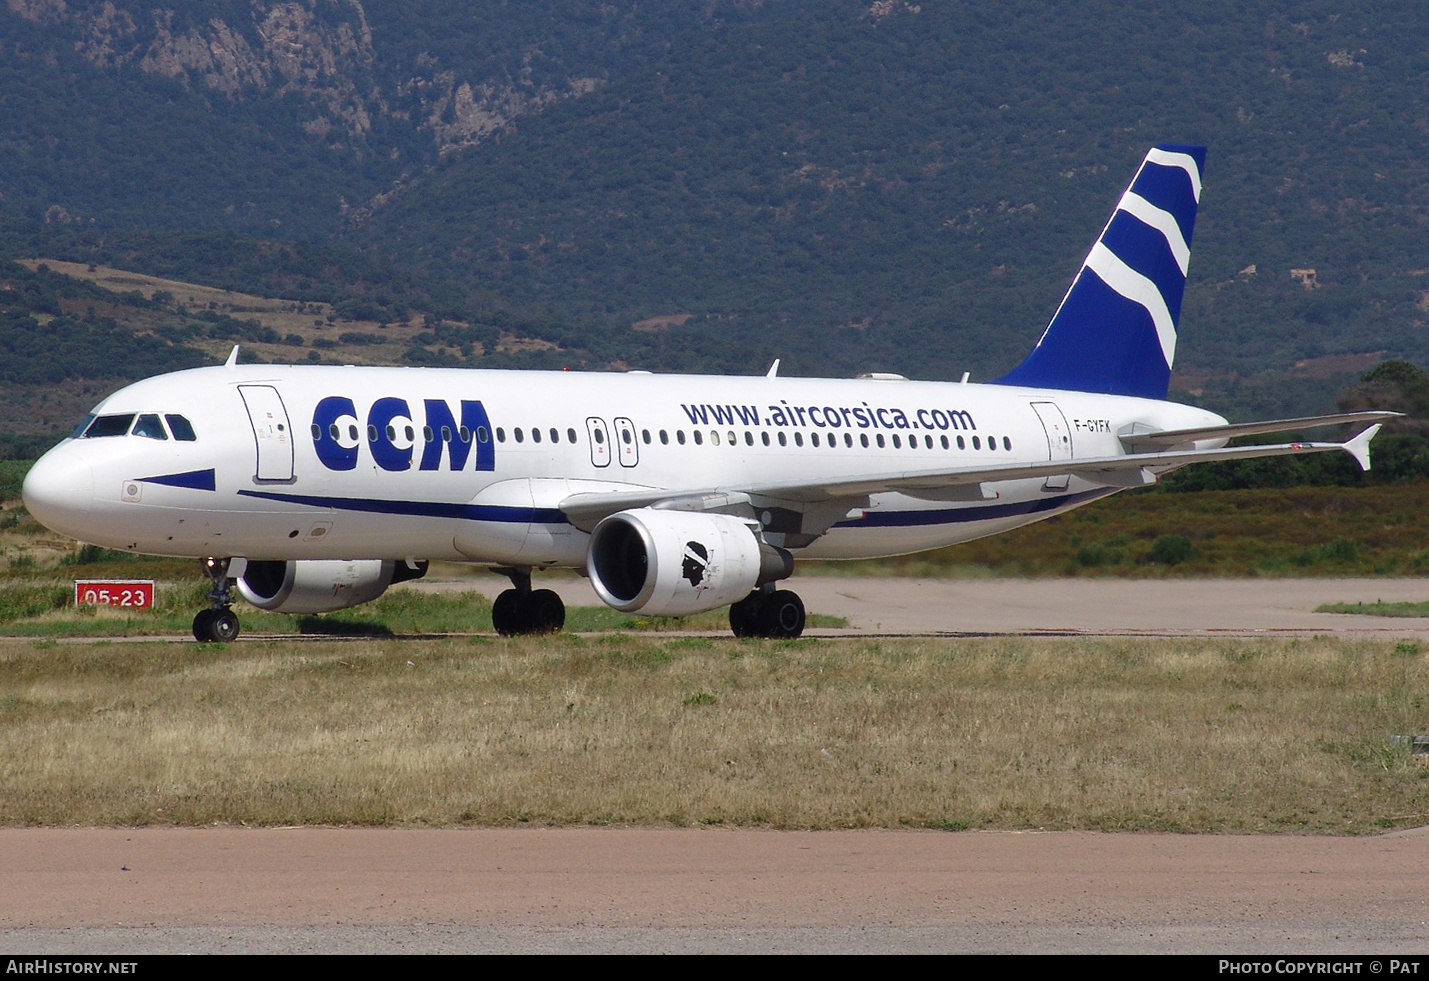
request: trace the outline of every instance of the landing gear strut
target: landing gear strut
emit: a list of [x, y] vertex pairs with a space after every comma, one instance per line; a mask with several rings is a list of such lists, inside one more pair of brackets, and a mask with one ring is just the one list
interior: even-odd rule
[[237, 639], [240, 630], [238, 618], [231, 609], [232, 598], [231, 581], [228, 575], [230, 559], [209, 557], [203, 560], [205, 570], [214, 584], [208, 594], [211, 606], [196, 615], [193, 622], [193, 635], [199, 642], [228, 642]]
[[788, 590], [776, 590], [772, 584], [753, 592], [743, 600], [731, 605], [729, 615], [731, 629], [737, 638], [758, 637], [774, 639], [792, 639], [800, 636], [805, 626], [806, 616], [802, 601], [796, 593]]
[[547, 589], [531, 590], [530, 568], [502, 568], [497, 570], [511, 579], [514, 588], [503, 591], [493, 603], [492, 612], [493, 628], [502, 636], [555, 633], [563, 628], [565, 617], [565, 610], [562, 600], [554, 591]]

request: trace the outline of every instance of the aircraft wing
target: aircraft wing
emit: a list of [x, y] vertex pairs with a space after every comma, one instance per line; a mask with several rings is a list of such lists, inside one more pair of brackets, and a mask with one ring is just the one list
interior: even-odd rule
[[1176, 445], [1211, 439], [1226, 439], [1244, 436], [1299, 430], [1340, 424], [1381, 422], [1393, 418], [1401, 417], [1403, 413], [1388, 411], [1360, 411], [1319, 416], [1305, 417], [1179, 430], [1143, 430], [1138, 427], [1118, 435], [1127, 450], [1136, 451], [1169, 448]]
[[884, 473], [813, 480], [801, 479], [768, 483], [684, 490], [644, 488], [628, 492], [573, 494], [558, 505], [572, 523], [586, 531], [611, 513], [663, 503], [680, 510], [716, 510], [750, 503], [751, 498], [768, 498], [798, 504], [817, 504], [847, 500], [851, 508], [860, 499], [876, 493], [900, 492], [932, 500], [981, 500], [980, 484], [1074, 474], [1095, 483], [1131, 487], [1155, 483], [1158, 474], [1196, 463], [1339, 451], [1350, 453], [1364, 470], [1370, 469], [1369, 442], [1382, 426], [1374, 424], [1344, 443], [1302, 442], [1197, 450], [1164, 450], [1103, 457]]

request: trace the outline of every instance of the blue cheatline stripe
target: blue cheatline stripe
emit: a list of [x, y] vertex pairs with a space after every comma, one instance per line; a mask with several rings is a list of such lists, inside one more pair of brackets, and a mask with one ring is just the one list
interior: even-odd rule
[[456, 504], [440, 502], [421, 502], [320, 496], [241, 490], [238, 495], [284, 503], [366, 513], [510, 523], [539, 524], [564, 524], [568, 521], [560, 509], [511, 506]]
[[1115, 493], [1117, 488], [1101, 488], [1096, 490], [1014, 503], [973, 505], [949, 509], [886, 512], [868, 511], [863, 518], [836, 523], [835, 528], [910, 527], [966, 523], [1027, 515], [1073, 507]]
[[138, 478], [142, 482], [191, 489], [210, 491], [216, 491], [215, 470], [210, 469], [167, 475], [161, 475]]
[[[486, 505], [470, 505], [329, 497], [240, 490], [240, 495], [278, 502], [369, 513], [509, 523], [563, 524], [568, 521], [562, 511], [552, 508], [532, 508]], [[975, 505], [956, 508], [908, 511], [870, 512], [860, 519], [839, 522], [835, 527], [848, 528], [937, 526], [1026, 515], [1068, 508], [1115, 493], [1115, 489], [1103, 488], [1095, 490], [1016, 503]]]

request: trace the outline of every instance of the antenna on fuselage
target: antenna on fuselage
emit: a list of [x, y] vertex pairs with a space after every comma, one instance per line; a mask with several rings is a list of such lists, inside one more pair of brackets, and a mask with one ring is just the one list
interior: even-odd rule
[[776, 358], [773, 362], [770, 368], [766, 374], [766, 378], [771, 379], [776, 379], [781, 360]]
[[225, 363], [225, 368], [231, 368], [237, 365], [239, 351], [240, 345], [235, 344]]

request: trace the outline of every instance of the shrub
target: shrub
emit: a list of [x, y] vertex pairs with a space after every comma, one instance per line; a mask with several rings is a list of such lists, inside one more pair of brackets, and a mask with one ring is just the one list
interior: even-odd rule
[[1159, 537], [1154, 541], [1149, 556], [1151, 561], [1155, 563], [1173, 566], [1181, 563], [1189, 559], [1194, 551], [1189, 539], [1184, 536], [1175, 534], [1167, 534]]

